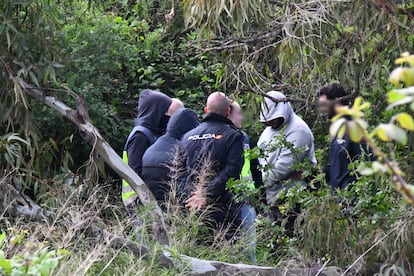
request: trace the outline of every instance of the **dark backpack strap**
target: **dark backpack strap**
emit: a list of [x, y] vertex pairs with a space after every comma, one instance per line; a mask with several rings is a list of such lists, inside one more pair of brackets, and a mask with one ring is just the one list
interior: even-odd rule
[[135, 126], [128, 136], [127, 141], [125, 145], [125, 150], [127, 150], [128, 143], [129, 143], [131, 138], [135, 135], [136, 132], [140, 132], [144, 134], [149, 141], [151, 145], [156, 141], [158, 137], [157, 137], [147, 128], [143, 126], [139, 125], [140, 126]]

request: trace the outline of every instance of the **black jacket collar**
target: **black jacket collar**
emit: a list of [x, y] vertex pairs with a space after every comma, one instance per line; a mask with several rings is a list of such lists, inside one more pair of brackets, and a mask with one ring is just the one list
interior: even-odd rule
[[221, 122], [229, 125], [233, 127], [234, 127], [234, 125], [229, 119], [224, 116], [214, 113], [207, 113], [204, 118], [203, 121], [204, 122]]

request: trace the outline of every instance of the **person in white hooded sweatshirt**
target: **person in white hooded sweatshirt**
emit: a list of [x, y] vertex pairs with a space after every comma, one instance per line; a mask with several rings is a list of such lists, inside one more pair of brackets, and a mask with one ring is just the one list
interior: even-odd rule
[[[266, 196], [267, 204], [273, 207], [277, 207], [278, 193], [285, 187], [284, 182], [290, 179], [291, 181], [287, 188], [291, 187], [298, 182], [304, 184], [302, 177], [302, 172], [295, 171], [293, 167], [295, 164], [303, 162], [307, 159], [316, 166], [316, 161], [314, 147], [314, 137], [308, 125], [299, 117], [294, 112], [289, 102], [280, 102], [276, 103], [271, 99], [265, 96], [265, 101], [262, 103], [260, 121], [267, 125], [260, 137], [257, 145], [264, 150], [265, 157], [258, 159], [262, 167], [266, 166], [268, 169], [263, 172], [263, 179], [266, 192]], [[284, 136], [288, 142], [292, 144], [294, 149], [299, 149], [293, 152], [287, 148], [279, 148], [275, 145], [274, 140], [278, 136]], [[266, 94], [275, 99], [282, 99], [286, 98], [282, 93], [275, 91], [271, 91]]]

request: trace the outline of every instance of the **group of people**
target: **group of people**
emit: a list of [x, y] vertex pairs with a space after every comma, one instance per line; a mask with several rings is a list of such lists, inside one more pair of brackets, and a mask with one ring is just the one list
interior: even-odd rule
[[[138, 105], [138, 114], [134, 126], [126, 142], [123, 155], [124, 159], [146, 183], [160, 205], [164, 206], [172, 192], [171, 181], [175, 183], [174, 191], [183, 207], [201, 212], [208, 210], [208, 218], [214, 229], [221, 225], [230, 225], [247, 232], [252, 238], [255, 234], [254, 221], [256, 214], [254, 209], [247, 200], [236, 202], [233, 193], [227, 187], [227, 182], [243, 179], [250, 185], [263, 189], [269, 206], [270, 217], [274, 217], [273, 210], [277, 213], [280, 193], [295, 185], [307, 185], [300, 164], [306, 162], [312, 166], [316, 166], [314, 139], [311, 129], [294, 111], [291, 105], [282, 93], [275, 91], [268, 92], [261, 106], [260, 121], [266, 126], [259, 138], [257, 145], [263, 154], [257, 159], [250, 159], [249, 150], [252, 146], [246, 133], [242, 131], [243, 115], [240, 105], [221, 92], [213, 93], [208, 97], [201, 122], [193, 110], [186, 108], [180, 100], [170, 98], [163, 93], [151, 90], [143, 90], [140, 95]], [[346, 132], [343, 137], [334, 137], [331, 141], [329, 152], [330, 163], [326, 168], [327, 179], [333, 189], [343, 189], [355, 180], [355, 175], [350, 172], [348, 165], [361, 155], [361, 145], [352, 142]], [[330, 118], [335, 115], [335, 108], [339, 105], [346, 105], [350, 103], [346, 90], [336, 83], [331, 83], [318, 90], [319, 110]], [[122, 199], [130, 216], [134, 218], [137, 196], [125, 180], [122, 186]], [[285, 146], [275, 143], [281, 137], [292, 146]], [[250, 257], [254, 263], [254, 254]], [[250, 244], [254, 247], [253, 239]]]

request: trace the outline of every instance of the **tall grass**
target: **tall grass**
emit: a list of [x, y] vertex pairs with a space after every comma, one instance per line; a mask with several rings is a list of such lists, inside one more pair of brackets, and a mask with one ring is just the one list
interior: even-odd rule
[[[0, 198], [3, 208], [0, 214], [0, 228], [7, 233], [8, 239], [2, 246], [6, 256], [11, 257], [20, 254], [31, 254], [40, 248], [47, 247], [51, 250], [67, 249], [71, 255], [63, 256], [53, 274], [60, 275], [112, 275], [116, 274], [129, 275], [190, 275], [190, 265], [179, 259], [179, 253], [198, 258], [236, 263], [247, 263], [247, 251], [248, 247], [239, 234], [233, 239], [225, 239], [225, 228], [214, 229], [209, 243], [205, 242], [205, 220], [209, 211], [199, 212], [184, 210], [178, 189], [180, 173], [172, 170], [171, 192], [165, 208], [165, 216], [171, 241], [170, 254], [177, 257], [174, 261], [174, 266], [168, 267], [161, 265], [160, 251], [165, 249], [158, 246], [149, 230], [152, 222], [150, 211], [143, 207], [136, 211], [142, 226], [137, 227], [129, 221], [119, 200], [119, 191], [114, 188], [116, 183], [110, 182], [94, 185], [86, 185], [81, 178], [76, 178], [77, 183], [65, 184], [64, 179], [54, 181], [49, 194], [44, 194], [38, 203], [47, 211], [47, 219], [31, 220], [15, 212], [15, 207], [23, 203], [13, 200], [13, 194], [4, 187], [12, 182], [12, 178], [2, 178], [0, 185], [2, 192]], [[371, 189], [372, 195], [365, 189], [361, 189], [361, 194], [348, 213], [344, 213], [339, 198], [322, 189], [317, 193], [301, 193], [302, 212], [296, 222], [294, 236], [286, 236], [283, 227], [272, 222], [262, 210], [257, 218], [257, 258], [260, 265], [294, 268], [315, 266], [324, 264], [328, 266], [335, 265], [345, 269], [352, 264], [350, 271], [351, 275], [361, 274], [365, 271], [377, 272], [404, 269], [407, 275], [413, 275], [414, 245], [414, 212], [411, 207], [402, 203], [391, 196], [377, 198], [379, 193], [376, 189]], [[146, 257], [139, 257], [122, 246], [113, 247], [112, 239], [101, 236], [90, 229], [92, 225], [118, 236], [131, 240], [148, 247], [149, 251]], [[378, 204], [388, 202], [389, 206], [380, 212], [376, 209]], [[16, 237], [23, 241], [17, 244], [10, 241]], [[198, 178], [208, 181], [209, 177], [205, 175]], [[200, 182], [198, 188], [202, 189], [206, 185]], [[206, 168], [205, 173], [210, 173]]]

